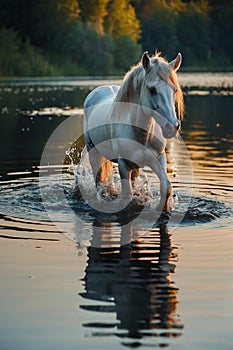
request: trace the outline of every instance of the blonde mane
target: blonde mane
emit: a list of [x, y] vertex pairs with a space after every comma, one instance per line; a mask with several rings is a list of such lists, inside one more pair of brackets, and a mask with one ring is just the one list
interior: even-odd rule
[[171, 86], [175, 88], [175, 100], [177, 115], [178, 119], [182, 119], [184, 112], [184, 102], [183, 95], [178, 79], [176, 72], [171, 67], [166, 59], [160, 56], [160, 52], [156, 52], [154, 56], [151, 59], [152, 67], [150, 71], [146, 77], [145, 72], [142, 66], [142, 63], [140, 62], [135, 66], [132, 67], [126, 74], [123, 80], [123, 82], [117, 95], [115, 101], [118, 102], [133, 102], [133, 98], [135, 94], [135, 92], [140, 90], [144, 79], [151, 80], [155, 79], [157, 75]]

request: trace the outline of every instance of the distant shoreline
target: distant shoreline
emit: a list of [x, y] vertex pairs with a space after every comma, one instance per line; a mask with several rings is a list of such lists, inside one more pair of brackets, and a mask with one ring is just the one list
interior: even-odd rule
[[[54, 86], [62, 88], [64, 87], [68, 87], [72, 89], [78, 88], [91, 90], [101, 85], [121, 85], [124, 76], [57, 76], [55, 77], [16, 77], [0, 78], [0, 88], [4, 88], [18, 86], [16, 87], [25, 86]], [[204, 95], [208, 94], [233, 95], [233, 71], [225, 72], [191, 72], [184, 71], [179, 74], [179, 80], [184, 93], [192, 94], [196, 93]]]
[[[55, 80], [53, 81], [68, 80], [80, 80], [84, 82], [84, 81], [91, 80], [119, 80], [123, 79], [124, 75], [124, 73], [123, 72], [121, 76], [120, 74], [114, 75], [80, 75], [74, 76], [76, 75], [58, 76], [54, 75], [44, 76], [0, 76], [0, 82], [5, 81], [31, 81], [38, 81], [45, 80], [43, 81], [51, 80], [49, 81]], [[198, 67], [182, 67], [179, 73], [179, 74], [186, 73], [191, 73], [189, 74], [196, 73], [233, 73], [233, 66], [225, 67], [202, 67], [196, 66]]]

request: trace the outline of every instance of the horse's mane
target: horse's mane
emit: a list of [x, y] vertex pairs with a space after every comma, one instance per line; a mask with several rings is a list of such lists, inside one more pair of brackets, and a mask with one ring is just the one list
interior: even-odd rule
[[139, 62], [139, 63], [131, 68], [125, 75], [122, 83], [115, 100], [117, 102], [131, 102], [135, 92], [136, 86], [136, 84], [141, 85], [143, 77], [143, 68], [141, 62]]
[[156, 66], [157, 70], [151, 69], [146, 78], [145, 73], [141, 62], [131, 68], [126, 74], [123, 80], [122, 84], [118, 93], [115, 100], [117, 102], [133, 102], [133, 98], [135, 94], [136, 90], [140, 89], [144, 79], [152, 80], [158, 75], [161, 79], [165, 81], [170, 85], [174, 87], [176, 91], [175, 96], [177, 115], [179, 119], [182, 119], [184, 112], [184, 104], [183, 95], [178, 79], [176, 72], [174, 71], [165, 58], [161, 57], [160, 52], [156, 52], [154, 56], [151, 59], [151, 63]]

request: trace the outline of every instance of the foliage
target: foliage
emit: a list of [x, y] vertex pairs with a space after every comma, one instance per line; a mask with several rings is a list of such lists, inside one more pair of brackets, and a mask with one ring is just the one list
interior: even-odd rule
[[60, 51], [64, 54], [68, 54], [72, 61], [77, 63], [79, 66], [83, 66], [89, 74], [96, 75], [102, 75], [111, 74], [113, 70], [113, 53], [115, 46], [113, 40], [110, 35], [99, 35], [92, 27], [87, 24], [80, 21], [76, 21], [70, 25], [67, 34], [65, 35], [66, 39], [61, 46]]
[[133, 41], [129, 36], [125, 35], [122, 35], [115, 39], [115, 49], [113, 53], [114, 57], [114, 65], [119, 72], [119, 74], [122, 70], [126, 71], [135, 63], [136, 63], [140, 60], [141, 52], [141, 46]]
[[38, 49], [32, 46], [28, 40], [23, 44], [18, 34], [11, 29], [7, 29], [3, 27], [0, 31], [0, 45], [1, 49], [0, 54], [0, 76], [12, 76], [49, 75], [58, 75], [62, 74], [62, 69], [59, 69], [59, 67], [50, 63], [45, 58]]
[[129, 2], [129, 0], [110, 0], [107, 8], [108, 12], [108, 16], [106, 17], [105, 24], [105, 28], [106, 32], [110, 34], [114, 38], [118, 38], [122, 36], [127, 36], [131, 38], [135, 42], [139, 39], [141, 31], [140, 28], [140, 24], [136, 16], [135, 11], [133, 7]]
[[189, 62], [189, 65], [199, 65], [204, 62], [208, 62], [211, 55], [210, 48], [211, 33], [210, 30], [209, 18], [208, 16], [209, 8], [208, 3], [204, 0], [194, 2], [194, 0], [187, 4], [183, 11], [181, 11], [177, 21], [177, 32], [178, 42], [182, 43], [183, 49], [182, 47], [183, 54], [187, 62]]
[[233, 47], [233, 0], [87, 0], [1, 0], [0, 25], [0, 72], [2, 76], [25, 75], [50, 75], [65, 74], [69, 75], [86, 74], [99, 75], [121, 73], [138, 61], [143, 50], [148, 50], [151, 54], [158, 48], [169, 59], [174, 58], [178, 51], [182, 52], [184, 60], [183, 67], [216, 67], [221, 66], [232, 67]]
[[164, 53], [169, 53], [173, 57], [177, 52], [178, 43], [176, 29], [177, 19], [172, 8], [171, 9], [165, 1], [155, 0], [147, 3], [144, 9], [144, 12], [141, 19], [143, 31], [142, 36], [142, 44], [145, 50], [153, 52], [158, 49]]
[[107, 5], [109, 1], [110, 0], [88, 0], [90, 1], [83, 0], [79, 0], [79, 2], [81, 10], [81, 17], [83, 21], [90, 24], [96, 29], [97, 33], [102, 34], [104, 33], [103, 24], [104, 26], [104, 20], [107, 14], [108, 14], [107, 9]]
[[229, 65], [232, 65], [233, 51], [233, 44], [232, 46], [233, 38], [233, 0], [210, 0], [210, 15], [211, 37], [211, 44], [212, 60], [220, 64], [224, 62]]

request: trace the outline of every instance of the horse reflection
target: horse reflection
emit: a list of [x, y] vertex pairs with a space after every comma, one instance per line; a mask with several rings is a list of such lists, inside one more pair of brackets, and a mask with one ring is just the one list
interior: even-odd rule
[[[125, 245], [116, 245], [114, 241], [116, 230], [111, 223], [101, 223], [95, 222], [92, 245], [88, 249], [88, 263], [85, 272], [85, 292], [81, 294], [83, 298], [104, 302], [98, 305], [81, 305], [81, 309], [103, 312], [116, 312], [116, 322], [109, 324], [105, 322], [87, 323], [83, 325], [95, 330], [94, 335], [104, 335], [104, 329], [108, 328], [106, 335], [109, 335], [109, 328], [114, 329], [112, 335], [137, 339], [149, 336], [175, 337], [181, 335], [182, 324], [177, 313], [178, 302], [177, 297], [178, 290], [171, 279], [171, 274], [175, 269], [174, 261], [177, 255], [172, 251], [170, 236], [166, 225], [161, 225], [158, 229], [154, 229], [145, 235], [138, 238]], [[119, 234], [133, 236], [132, 225], [125, 225]]]

